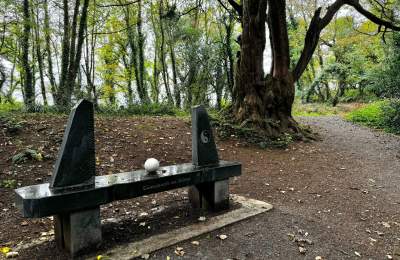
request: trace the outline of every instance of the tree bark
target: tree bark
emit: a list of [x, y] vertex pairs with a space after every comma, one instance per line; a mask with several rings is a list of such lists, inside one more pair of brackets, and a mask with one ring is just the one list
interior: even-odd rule
[[[68, 106], [70, 102], [71, 95], [75, 88], [75, 81], [79, 71], [82, 53], [82, 47], [84, 42], [85, 34], [84, 36], [87, 26], [87, 17], [89, 2], [89, 0], [85, 0], [82, 7], [81, 14], [79, 22], [79, 26], [77, 39], [76, 46], [71, 53], [69, 73], [68, 80], [68, 97], [69, 101]], [[75, 37], [72, 37], [71, 45], [75, 45]], [[81, 0], [76, 0], [79, 1]]]
[[79, 11], [80, 4], [81, 0], [75, 0], [75, 3], [73, 15], [71, 27], [71, 37], [69, 40], [69, 46], [70, 44], [68, 58], [69, 59], [68, 66], [68, 70], [64, 87], [65, 87], [65, 90], [63, 100], [64, 98], [66, 103], [65, 105], [67, 108], [70, 104], [73, 91], [75, 84], [75, 79], [76, 75], [74, 75], [74, 73], [76, 74], [75, 61], [74, 63], [76, 49], [77, 27]]
[[172, 39], [170, 41], [169, 48], [171, 60], [172, 70], [173, 78], [173, 82], [175, 102], [175, 106], [178, 108], [182, 107], [181, 106], [181, 93], [180, 88], [177, 81], [177, 74], [176, 61], [174, 48], [173, 44]]
[[153, 25], [154, 37], [154, 49], [153, 70], [151, 94], [151, 97], [153, 102], [158, 103], [159, 101], [159, 72], [160, 74], [158, 62], [159, 52], [158, 53], [159, 45], [159, 34], [157, 29], [156, 14], [156, 10], [157, 6], [153, 3], [151, 6], [151, 14], [150, 12], [152, 27]]
[[228, 89], [230, 93], [230, 95], [232, 95], [234, 86], [234, 60], [231, 42], [233, 27], [233, 19], [232, 15], [229, 15], [228, 21], [224, 23], [225, 31], [225, 41], [224, 43], [226, 60], [225, 65], [227, 71], [227, 75]]
[[[299, 128], [291, 114], [295, 91], [294, 84], [303, 73], [310, 61], [318, 43], [321, 31], [326, 27], [341, 7], [346, 4], [353, 7], [360, 13], [377, 24], [393, 30], [400, 30], [400, 27], [394, 25], [389, 21], [378, 17], [362, 7], [358, 0], [337, 0], [331, 4], [321, 17], [322, 8], [318, 8], [315, 12], [306, 34], [304, 46], [300, 57], [293, 71], [290, 70], [290, 57], [286, 19], [286, 0], [243, 0], [241, 6], [234, 0], [227, 0], [241, 18], [242, 25], [241, 46], [235, 73], [235, 84], [233, 96], [233, 113], [237, 121], [243, 125], [250, 123], [265, 131], [267, 135], [275, 136], [287, 132], [298, 132]], [[272, 51], [272, 63], [270, 75], [264, 77], [263, 66], [263, 52], [265, 45], [265, 28], [267, 3], [268, 5], [268, 27], [270, 31], [270, 40]]]
[[288, 38], [285, 8], [285, 1], [281, 0], [269, 1], [268, 23], [270, 32], [270, 39], [272, 50], [272, 58], [271, 75], [264, 77], [263, 64], [263, 53], [266, 41], [265, 34], [266, 13], [267, 5], [266, 1], [258, 0], [243, 1], [243, 15], [242, 20], [243, 32], [241, 38], [241, 51], [236, 71], [234, 98], [234, 113], [238, 121], [244, 123], [249, 123], [266, 131], [266, 135], [277, 136], [284, 132], [291, 131], [298, 131], [297, 123], [292, 119], [291, 110], [294, 99], [294, 82], [289, 69], [290, 60]]
[[126, 27], [127, 25], [127, 33], [128, 41], [130, 49], [130, 62], [129, 62], [133, 68], [135, 76], [136, 86], [139, 97], [141, 102], [144, 103], [146, 102], [144, 96], [142, 85], [141, 77], [140, 66], [138, 59], [138, 47], [135, 39], [136, 39], [135, 31], [132, 29], [131, 20], [131, 11], [128, 5], [124, 8], [124, 12], [125, 18], [124, 16]]
[[163, 22], [163, 16], [162, 14], [163, 10], [163, 6], [162, 1], [160, 1], [159, 8], [160, 31], [161, 36], [160, 51], [160, 53], [163, 79], [167, 96], [168, 103], [170, 104], [174, 104], [173, 98], [171, 92], [169, 84], [168, 70], [167, 69], [165, 47], [165, 34]]
[[61, 109], [65, 108], [67, 105], [66, 94], [67, 96], [66, 85], [67, 77], [69, 64], [70, 44], [70, 34], [69, 15], [69, 11], [68, 0], [63, 0], [63, 30], [64, 30], [62, 43], [61, 66], [61, 71], [60, 78], [59, 87], [57, 92], [56, 101], [57, 106]]
[[24, 102], [26, 107], [28, 111], [33, 111], [35, 102], [35, 94], [33, 82], [33, 77], [31, 69], [29, 62], [29, 53], [31, 24], [30, 9], [30, 5], [29, 0], [23, 0], [23, 12], [24, 18], [22, 42], [22, 65], [24, 73]]
[[[71, 104], [72, 93], [74, 91], [77, 74], [80, 67], [82, 48], [84, 41], [87, 24], [87, 17], [89, 2], [89, 0], [84, 0], [81, 10], [80, 9], [80, 0], [75, 1], [74, 11], [72, 24], [70, 27], [69, 18], [69, 9], [67, 0], [63, 0], [64, 24], [64, 30], [62, 48], [62, 65], [59, 88], [58, 88], [56, 101], [57, 105], [60, 109], [67, 109]], [[78, 17], [79, 17], [79, 28], [77, 28], [78, 24]]]
[[145, 77], [146, 73], [144, 63], [145, 63], [144, 48], [145, 36], [143, 35], [142, 26], [142, 0], [138, 0], [138, 14], [137, 21], [138, 45], [138, 56], [139, 74], [137, 75], [139, 80], [140, 85], [138, 86], [140, 91], [139, 90], [139, 95], [142, 102], [143, 103], [149, 103], [149, 98], [146, 85], [145, 82]]
[[1, 93], [2, 95], [2, 89], [4, 84], [6, 80], [6, 73], [4, 72], [4, 68], [3, 64], [0, 63], [0, 103], [2, 103], [2, 98]]
[[48, 1], [44, 0], [44, 16], [45, 14], [44, 21], [44, 26], [45, 42], [45, 46], [47, 57], [47, 62], [48, 74], [51, 88], [51, 92], [54, 100], [56, 99], [56, 91], [57, 87], [53, 71], [52, 55], [50, 41], [50, 35], [51, 35], [50, 31], [50, 27], [48, 9]]
[[[40, 27], [39, 16], [39, 8], [37, 8], [36, 17], [36, 23], [34, 27], [35, 38], [36, 44], [36, 52], [38, 65], [40, 80], [41, 93], [43, 101], [44, 106], [47, 106], [48, 104], [46, 95], [46, 91], [44, 79], [44, 71], [43, 56], [41, 48], [41, 44], [39, 31]], [[35, 14], [33, 8], [32, 9], [32, 16], [36, 15]]]

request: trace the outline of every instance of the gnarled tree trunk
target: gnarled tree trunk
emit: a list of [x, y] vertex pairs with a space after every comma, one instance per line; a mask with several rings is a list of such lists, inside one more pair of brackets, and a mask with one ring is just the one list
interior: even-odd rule
[[[235, 84], [233, 94], [233, 112], [236, 120], [243, 125], [250, 124], [264, 130], [268, 136], [276, 136], [286, 132], [298, 132], [299, 128], [292, 116], [292, 108], [295, 92], [294, 83], [300, 78], [310, 61], [319, 41], [321, 31], [326, 27], [337, 13], [342, 6], [348, 5], [373, 22], [386, 29], [400, 31], [400, 26], [396, 26], [385, 16], [378, 17], [363, 7], [359, 0], [337, 0], [327, 7], [322, 16], [322, 8], [317, 8], [309, 24], [305, 37], [304, 46], [299, 59], [293, 69], [290, 71], [290, 57], [286, 16], [286, 0], [242, 0], [240, 4], [234, 0], [227, 0], [237, 13], [241, 19], [242, 24], [241, 49], [235, 73]], [[265, 46], [265, 25], [267, 21], [270, 32], [270, 42], [272, 50], [272, 64], [270, 74], [265, 77], [263, 69], [263, 53]], [[266, 14], [268, 6], [268, 20]]]
[[245, 122], [265, 130], [267, 135], [273, 136], [277, 136], [284, 132], [293, 131], [298, 131], [297, 124], [293, 119], [291, 114], [291, 110], [294, 99], [294, 82], [289, 69], [290, 64], [288, 38], [286, 23], [285, 4], [284, 0], [270, 1], [268, 25], [270, 30], [270, 38], [272, 50], [272, 65], [270, 75], [265, 76], [263, 69], [263, 53], [265, 48], [266, 38], [265, 39], [267, 1], [259, 0], [254, 0], [250, 1], [244, 1], [243, 5], [242, 22], [243, 30], [241, 38], [241, 51], [236, 70], [234, 96], [234, 113], [238, 122]]

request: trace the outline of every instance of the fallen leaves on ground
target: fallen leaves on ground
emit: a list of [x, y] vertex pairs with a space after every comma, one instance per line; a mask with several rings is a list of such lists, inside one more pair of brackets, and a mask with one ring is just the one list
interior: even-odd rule
[[185, 252], [182, 247], [176, 247], [175, 251], [174, 252], [175, 254], [179, 256], [183, 256], [185, 253]]
[[8, 247], [3, 247], [1, 248], [0, 249], [1, 253], [3, 253], [5, 255], [12, 250]]
[[6, 258], [15, 258], [19, 256], [19, 253], [14, 251], [12, 251], [5, 254]]

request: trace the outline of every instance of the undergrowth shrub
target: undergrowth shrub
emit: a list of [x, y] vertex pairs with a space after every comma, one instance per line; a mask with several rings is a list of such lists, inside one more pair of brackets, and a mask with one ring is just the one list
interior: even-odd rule
[[364, 106], [347, 114], [346, 119], [347, 119], [353, 122], [358, 123], [372, 127], [379, 128], [391, 133], [400, 134], [400, 99], [394, 99], [390, 100], [386, 100], [374, 102]]
[[122, 115], [143, 115], [158, 116], [165, 115], [174, 116], [179, 115], [183, 112], [178, 109], [176, 109], [173, 105], [161, 103], [159, 104], [134, 104], [127, 107], [122, 107], [102, 106], [98, 109], [101, 114]]
[[356, 102], [366, 102], [375, 101], [379, 98], [372, 92], [367, 90], [364, 90], [363, 94], [361, 96], [358, 89], [348, 89], [347, 91], [346, 89], [345, 95], [339, 98], [339, 102], [343, 103]]
[[386, 130], [393, 133], [398, 134], [400, 134], [400, 100], [398, 99], [394, 99], [389, 102], [385, 105], [381, 107], [382, 111], [382, 122]]
[[0, 113], [5, 112], [21, 111], [23, 108], [23, 104], [19, 102], [16, 102], [12, 103], [0, 103]]
[[384, 126], [382, 118], [383, 118], [382, 111], [382, 106], [386, 105], [389, 101], [378, 101], [366, 105], [358, 109], [354, 110], [346, 115], [346, 119], [347, 119], [353, 122], [358, 123], [372, 127], [379, 128], [383, 128]]

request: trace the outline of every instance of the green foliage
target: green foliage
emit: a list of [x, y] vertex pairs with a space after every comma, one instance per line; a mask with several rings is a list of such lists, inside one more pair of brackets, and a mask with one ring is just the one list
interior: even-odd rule
[[177, 109], [173, 106], [168, 104], [160, 103], [153, 103], [149, 104], [134, 104], [127, 107], [103, 106], [100, 107], [99, 110], [100, 113], [106, 115], [137, 115], [158, 116], [165, 116], [163, 115], [172, 116], [179, 116], [187, 114], [184, 111]]
[[392, 34], [393, 36], [389, 43], [386, 47], [385, 58], [384, 62], [379, 66], [377, 66], [373, 72], [369, 76], [368, 81], [369, 85], [368, 88], [377, 95], [381, 97], [400, 98], [400, 38], [400, 33], [396, 32]]
[[21, 164], [29, 160], [40, 161], [44, 160], [43, 159], [43, 155], [39, 152], [35, 150], [29, 148], [17, 154], [12, 157], [12, 163], [15, 164]]
[[346, 118], [351, 121], [372, 127], [382, 129], [386, 131], [391, 133], [400, 134], [400, 99], [393, 99], [391, 100], [387, 100], [374, 102], [363, 107], [348, 114]]
[[383, 118], [382, 119], [385, 130], [396, 134], [400, 134], [400, 100], [398, 99], [394, 99], [396, 100], [391, 100], [388, 104], [381, 107], [382, 111]]
[[13, 189], [15, 189], [17, 186], [17, 181], [14, 179], [7, 179], [0, 182], [0, 187], [8, 188]]
[[293, 108], [293, 115], [296, 116], [324, 116], [335, 115], [339, 113], [340, 112], [340, 108], [330, 106], [324, 103], [319, 103], [303, 104], [297, 101], [295, 101]]
[[378, 128], [382, 128], [383, 126], [382, 115], [382, 106], [387, 105], [388, 101], [378, 101], [366, 105], [349, 113], [346, 115], [346, 119], [347, 119], [353, 122], [358, 123], [369, 126]]
[[345, 92], [344, 96], [340, 97], [339, 101], [343, 103], [356, 102], [360, 102], [367, 103], [373, 101], [377, 101], [378, 99], [378, 97], [372, 92], [368, 90], [366, 90], [361, 94], [359, 90], [357, 89], [349, 89]]
[[21, 111], [23, 108], [23, 103], [19, 102], [16, 102], [12, 103], [0, 103], [0, 113], [6, 112]]
[[[377, 30], [377, 26], [370, 21], [366, 21], [362, 23], [355, 23], [351, 16], [339, 16], [323, 31], [322, 40], [309, 64], [308, 69], [303, 75], [298, 84], [299, 89], [302, 93], [303, 99], [309, 102], [324, 102], [336, 104], [338, 102], [367, 102], [375, 99], [375, 93], [370, 91], [366, 91], [366, 88], [369, 83], [370, 76], [376, 69], [382, 61], [384, 46], [381, 42], [379, 36], [375, 37], [367, 36], [366, 34], [371, 34]], [[349, 96], [345, 93], [350, 90]], [[357, 32], [359, 31], [364, 32], [365, 34]], [[360, 94], [356, 95], [357, 90]]]

